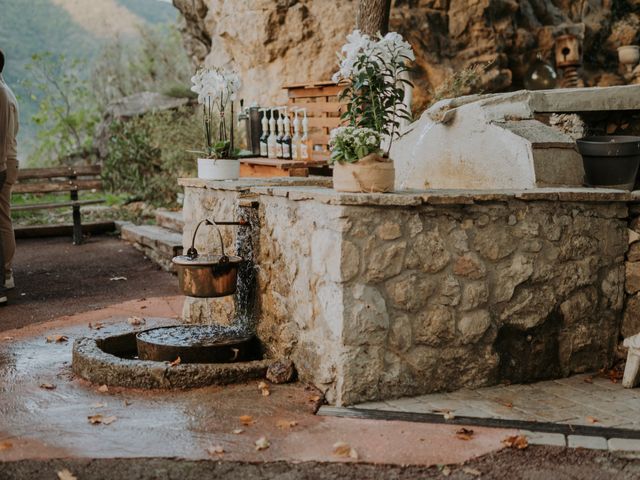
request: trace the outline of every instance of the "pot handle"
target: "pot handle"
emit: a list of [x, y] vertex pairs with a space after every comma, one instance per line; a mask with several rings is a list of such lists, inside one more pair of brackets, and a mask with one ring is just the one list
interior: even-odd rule
[[224, 263], [228, 262], [228, 256], [225, 254], [223, 241], [222, 236], [220, 230], [218, 226], [214, 220], [204, 219], [198, 223], [194, 232], [192, 239], [191, 247], [187, 251], [186, 256], [192, 260], [198, 257], [198, 252], [195, 247], [195, 240], [200, 226], [204, 223], [207, 225], [214, 226], [218, 234], [220, 244], [221, 252], [221, 257], [219, 261], [220, 263]]

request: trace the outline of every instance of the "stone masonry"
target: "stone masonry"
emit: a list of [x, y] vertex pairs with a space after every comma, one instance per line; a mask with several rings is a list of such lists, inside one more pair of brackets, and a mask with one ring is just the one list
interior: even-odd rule
[[[260, 304], [258, 333], [269, 357], [292, 357], [301, 378], [324, 390], [330, 403], [338, 405], [508, 382], [525, 382], [601, 368], [611, 363], [619, 334], [624, 298], [624, 256], [627, 249], [627, 208], [621, 193], [594, 194], [592, 190], [540, 190], [524, 192], [429, 192], [383, 195], [345, 195], [325, 188], [256, 186], [248, 192], [259, 196], [260, 231], [257, 261]], [[187, 197], [217, 196], [219, 201], [231, 201], [228, 190], [186, 188]]]
[[640, 205], [634, 204], [629, 206], [629, 244], [625, 266], [625, 290], [626, 294], [625, 308], [621, 332], [624, 338], [640, 333]]

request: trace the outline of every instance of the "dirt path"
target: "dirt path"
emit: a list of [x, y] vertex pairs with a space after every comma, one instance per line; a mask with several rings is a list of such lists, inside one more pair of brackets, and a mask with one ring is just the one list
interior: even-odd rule
[[112, 236], [99, 236], [88, 239], [85, 244], [78, 246], [72, 245], [70, 238], [62, 237], [19, 240], [14, 266], [17, 289], [9, 293], [9, 306], [0, 309], [0, 331], [23, 327], [30, 324], [46, 321], [62, 316], [96, 309], [128, 300], [179, 294], [175, 276], [163, 271], [128, 244]]

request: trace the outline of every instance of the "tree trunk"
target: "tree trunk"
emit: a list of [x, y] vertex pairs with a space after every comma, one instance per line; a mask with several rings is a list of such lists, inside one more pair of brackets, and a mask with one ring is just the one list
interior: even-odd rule
[[388, 32], [389, 26], [389, 21], [391, 6], [391, 0], [359, 0], [358, 4], [356, 20], [356, 26], [361, 32], [370, 36], [374, 36], [379, 33], [384, 35]]

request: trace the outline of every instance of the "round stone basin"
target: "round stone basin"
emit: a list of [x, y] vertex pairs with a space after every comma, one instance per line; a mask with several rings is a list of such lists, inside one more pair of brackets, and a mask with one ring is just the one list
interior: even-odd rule
[[138, 358], [137, 336], [144, 331], [102, 336], [93, 338], [85, 337], [76, 339], [73, 346], [72, 368], [75, 374], [95, 384], [133, 388], [156, 389], [183, 389], [242, 382], [253, 379], [264, 378], [267, 370], [273, 360], [263, 358], [259, 342], [253, 338], [244, 344], [241, 360], [223, 363], [190, 363], [176, 362], [177, 357], [172, 357], [170, 361], [151, 361]]
[[179, 326], [159, 327], [143, 331], [137, 334], [136, 338], [138, 357], [142, 360], [165, 361], [172, 362], [179, 358], [181, 363], [225, 363], [250, 360], [255, 349], [252, 335], [248, 335], [236, 328], [220, 325], [187, 325]]

